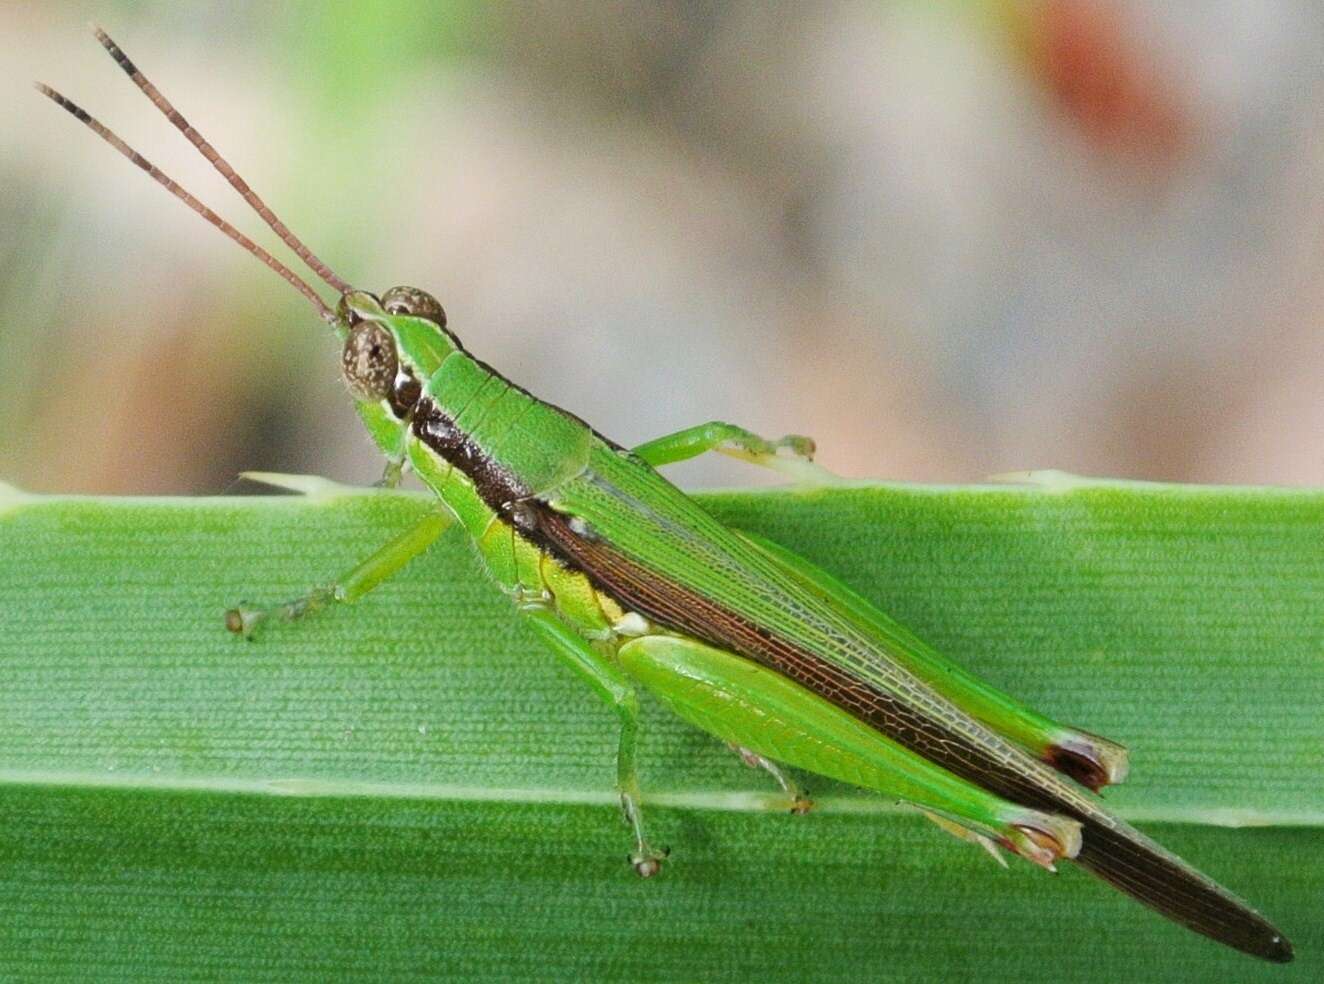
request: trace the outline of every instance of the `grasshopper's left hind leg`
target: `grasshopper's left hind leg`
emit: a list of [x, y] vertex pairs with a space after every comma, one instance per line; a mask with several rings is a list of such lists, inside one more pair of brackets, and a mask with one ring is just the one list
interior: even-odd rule
[[587, 682], [600, 697], [615, 710], [620, 720], [617, 760], [617, 785], [623, 814], [633, 830], [636, 846], [629, 859], [637, 874], [646, 878], [657, 873], [669, 852], [653, 850], [645, 838], [636, 760], [639, 708], [637, 690], [614, 663], [549, 610], [541, 606], [522, 609], [530, 624], [547, 645]]
[[226, 612], [225, 621], [229, 630], [250, 640], [259, 626], [273, 617], [291, 621], [301, 618], [330, 604], [354, 602], [368, 593], [429, 547], [452, 524], [449, 515], [438, 511], [429, 511], [409, 528], [329, 584], [315, 588], [305, 595], [268, 609], [254, 608], [242, 603]]

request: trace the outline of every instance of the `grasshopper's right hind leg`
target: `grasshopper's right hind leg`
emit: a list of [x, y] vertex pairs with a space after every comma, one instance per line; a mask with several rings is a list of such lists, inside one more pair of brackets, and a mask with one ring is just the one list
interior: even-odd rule
[[622, 811], [634, 834], [635, 848], [628, 858], [636, 873], [645, 878], [658, 874], [669, 849], [653, 850], [645, 837], [636, 760], [639, 708], [637, 690], [618, 667], [548, 609], [534, 606], [522, 609], [529, 623], [547, 645], [587, 682], [600, 697], [615, 710], [620, 720], [617, 760], [617, 784]]

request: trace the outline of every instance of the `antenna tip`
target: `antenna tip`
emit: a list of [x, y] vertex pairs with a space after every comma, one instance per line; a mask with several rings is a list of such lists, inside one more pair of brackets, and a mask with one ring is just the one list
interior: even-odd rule
[[34, 87], [41, 93], [49, 98], [59, 106], [66, 110], [82, 122], [91, 126], [95, 129], [95, 124], [89, 114], [76, 104], [51, 87], [41, 82], [34, 82]]
[[137, 67], [125, 54], [122, 50], [101, 27], [93, 22], [89, 22], [89, 26], [99, 42], [125, 72], [136, 79], [139, 74]]

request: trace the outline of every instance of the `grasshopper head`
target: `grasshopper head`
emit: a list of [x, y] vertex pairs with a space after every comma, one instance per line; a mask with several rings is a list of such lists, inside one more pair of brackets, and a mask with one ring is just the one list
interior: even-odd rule
[[398, 454], [411, 416], [426, 383], [446, 357], [462, 348], [457, 338], [446, 327], [446, 316], [440, 304], [429, 294], [415, 287], [394, 287], [379, 298], [365, 291], [347, 290], [342, 296], [336, 312], [336, 327], [343, 340], [342, 375], [373, 438], [389, 456]]

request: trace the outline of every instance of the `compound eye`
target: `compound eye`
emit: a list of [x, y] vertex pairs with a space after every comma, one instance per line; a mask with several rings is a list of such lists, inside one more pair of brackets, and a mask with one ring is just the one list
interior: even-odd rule
[[366, 402], [381, 401], [391, 393], [398, 369], [398, 358], [393, 338], [387, 330], [375, 322], [361, 321], [351, 329], [342, 353], [342, 371], [347, 387], [356, 399]]
[[447, 322], [446, 315], [440, 303], [430, 294], [420, 289], [407, 286], [397, 286], [387, 291], [382, 297], [383, 310], [391, 314], [402, 314], [424, 318], [432, 321], [444, 328]]

